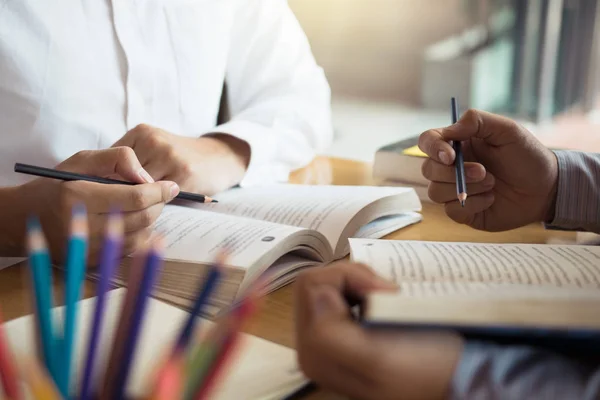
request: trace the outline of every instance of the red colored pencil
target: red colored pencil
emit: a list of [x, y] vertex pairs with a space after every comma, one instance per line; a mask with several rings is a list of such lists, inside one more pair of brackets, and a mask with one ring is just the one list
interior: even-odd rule
[[12, 354], [9, 347], [8, 341], [4, 332], [2, 316], [0, 311], [0, 377], [5, 395], [10, 400], [18, 400], [22, 399], [22, 395], [19, 384], [16, 365]]

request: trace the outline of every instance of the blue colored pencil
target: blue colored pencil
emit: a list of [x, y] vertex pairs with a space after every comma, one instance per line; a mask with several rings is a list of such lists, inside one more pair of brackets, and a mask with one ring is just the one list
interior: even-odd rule
[[175, 352], [184, 352], [187, 348], [194, 330], [198, 322], [197, 316], [201, 314], [210, 297], [214, 291], [221, 276], [222, 275], [220, 266], [223, 262], [219, 259], [218, 263], [211, 265], [207, 273], [203, 285], [201, 285], [196, 299], [190, 314], [187, 319], [178, 337], [175, 348]]
[[[464, 164], [464, 159], [462, 149], [461, 141], [453, 141], [453, 148], [455, 152], [455, 169], [456, 181], [457, 197], [462, 207], [464, 207], [467, 196], [467, 188], [465, 179]], [[452, 124], [457, 124], [459, 117], [459, 113], [458, 104], [456, 98], [452, 97], [451, 100], [451, 104]]]
[[99, 279], [97, 287], [97, 298], [91, 328], [86, 361], [82, 380], [80, 400], [88, 400], [93, 397], [92, 388], [93, 371], [97, 352], [97, 347], [101, 332], [106, 301], [106, 294], [108, 290], [121, 254], [122, 243], [123, 239], [123, 221], [122, 216], [118, 213], [114, 212], [109, 215], [107, 224], [106, 235], [103, 246], [99, 267]]
[[156, 241], [150, 250], [146, 261], [144, 275], [139, 288], [138, 296], [136, 300], [129, 331], [126, 337], [122, 357], [119, 364], [119, 373], [116, 377], [112, 399], [120, 400], [125, 398], [125, 392], [131, 367], [131, 364], [134, 357], [138, 339], [149, 297], [152, 292], [154, 284], [159, 274], [162, 261], [162, 257], [163, 249], [161, 241]]
[[69, 398], [71, 369], [73, 362], [74, 345], [76, 332], [77, 303], [80, 299], [81, 289], [85, 274], [87, 253], [88, 225], [86, 208], [82, 205], [78, 205], [73, 208], [72, 214], [70, 238], [67, 251], [65, 266], [66, 271], [65, 298], [65, 310], [66, 314], [64, 323], [63, 352], [62, 356], [63, 366], [60, 372], [60, 381], [57, 386], [63, 397]]
[[51, 281], [51, 266], [50, 257], [47, 248], [46, 242], [38, 218], [32, 217], [28, 219], [28, 240], [29, 263], [34, 291], [34, 300], [37, 313], [37, 317], [39, 330], [38, 334], [43, 358], [46, 368], [53, 379], [57, 383], [59, 364], [58, 366], [59, 358], [57, 356], [57, 342], [53, 330], [53, 324], [51, 314], [52, 304]]

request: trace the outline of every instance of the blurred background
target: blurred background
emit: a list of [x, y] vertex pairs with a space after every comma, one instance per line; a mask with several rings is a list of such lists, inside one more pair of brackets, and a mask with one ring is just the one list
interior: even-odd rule
[[371, 161], [376, 150], [383, 145], [417, 135], [428, 128], [450, 124], [450, 97], [456, 96], [463, 111], [470, 107], [500, 113], [519, 120], [551, 147], [600, 150], [600, 0], [288, 0], [309, 38], [317, 61], [323, 67], [332, 87], [336, 139], [328, 155]]

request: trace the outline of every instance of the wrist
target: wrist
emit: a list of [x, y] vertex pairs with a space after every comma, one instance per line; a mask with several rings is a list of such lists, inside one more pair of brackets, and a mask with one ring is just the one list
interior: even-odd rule
[[211, 133], [201, 137], [199, 140], [210, 141], [213, 148], [212, 151], [217, 157], [221, 166], [221, 172], [226, 172], [227, 187], [231, 187], [240, 183], [244, 177], [248, 168], [250, 162], [251, 152], [249, 144], [242, 140], [228, 134], [218, 133]]
[[453, 389], [455, 375], [461, 361], [464, 345], [464, 340], [460, 335], [446, 332], [403, 332], [403, 337], [410, 340], [413, 353], [412, 359], [407, 359], [407, 364], [412, 366], [411, 370], [402, 373], [406, 379], [402, 382], [399, 382], [400, 386], [398, 392], [404, 394], [406, 398], [426, 398], [435, 399], [448, 398]]
[[203, 137], [214, 140], [224, 147], [226, 153], [233, 157], [234, 159], [245, 171], [248, 167], [250, 160], [250, 156], [251, 152], [248, 143], [242, 140], [228, 134], [218, 133], [211, 133], [204, 136]]
[[558, 193], [559, 179], [559, 173], [558, 160], [554, 152], [550, 152], [552, 153], [553, 168], [550, 170], [553, 172], [551, 180], [552, 180], [552, 184], [548, 195], [546, 201], [546, 205], [544, 210], [542, 223], [550, 224], [554, 219]]
[[543, 221], [544, 223], [549, 224], [555, 219], [555, 215], [556, 203], [557, 199], [558, 185], [555, 185], [553, 188], [549, 197], [549, 201], [546, 209], [545, 216], [544, 220]]
[[0, 256], [5, 257], [18, 257], [26, 255], [25, 236], [25, 230], [27, 215], [26, 208], [23, 204], [23, 197], [22, 193], [24, 185], [19, 186], [0, 188]]

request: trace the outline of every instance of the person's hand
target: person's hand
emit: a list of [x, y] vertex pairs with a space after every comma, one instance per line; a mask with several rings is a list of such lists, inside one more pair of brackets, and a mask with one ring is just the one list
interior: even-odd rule
[[[501, 231], [520, 227], [531, 223], [552, 220], [558, 180], [558, 163], [555, 154], [543, 145], [526, 129], [510, 119], [484, 112], [468, 110], [457, 123], [446, 128], [429, 130], [420, 135], [419, 148], [430, 157], [423, 163], [422, 174], [430, 181], [429, 196], [434, 202], [444, 203], [447, 215], [455, 221], [480, 230]], [[454, 165], [455, 153], [448, 141], [461, 140], [464, 157], [468, 197], [464, 209], [457, 200]]]
[[227, 189], [240, 183], [244, 175], [249, 162], [250, 152], [249, 147], [246, 143], [231, 136], [219, 134], [197, 137], [186, 137], [173, 134], [161, 129], [142, 124], [129, 131], [112, 146], [126, 146], [133, 149], [145, 170], [156, 180], [167, 180], [176, 182], [183, 191], [211, 195]]
[[395, 290], [395, 286], [379, 277], [370, 269], [362, 265], [341, 262], [331, 266], [308, 271], [300, 275], [296, 283], [296, 340], [299, 364], [305, 375], [319, 386], [356, 399], [390, 400], [403, 399], [445, 399], [449, 393], [451, 380], [462, 350], [462, 339], [450, 333], [428, 333], [396, 331], [370, 330], [362, 327], [353, 319], [346, 299], [362, 300], [367, 293], [377, 290]]
[[139, 183], [135, 186], [102, 184], [83, 181], [66, 182], [44, 178], [36, 179], [19, 187], [19, 194], [24, 204], [22, 208], [29, 215], [35, 215], [39, 217], [48, 241], [49, 248], [55, 261], [62, 261], [67, 245], [72, 208], [77, 204], [83, 204], [88, 211], [89, 233], [88, 256], [89, 262], [95, 265], [98, 261], [98, 254], [101, 248], [105, 234], [105, 225], [109, 213], [114, 207], [123, 213], [125, 234], [123, 248], [123, 255], [132, 254], [149, 240], [154, 222], [160, 214], [164, 205], [173, 199], [180, 191], [176, 183], [167, 181], [148, 183], [144, 177], [147, 176], [132, 150], [126, 147], [95, 151], [83, 151], [74, 155], [56, 167], [56, 169], [102, 177], [109, 177]]

